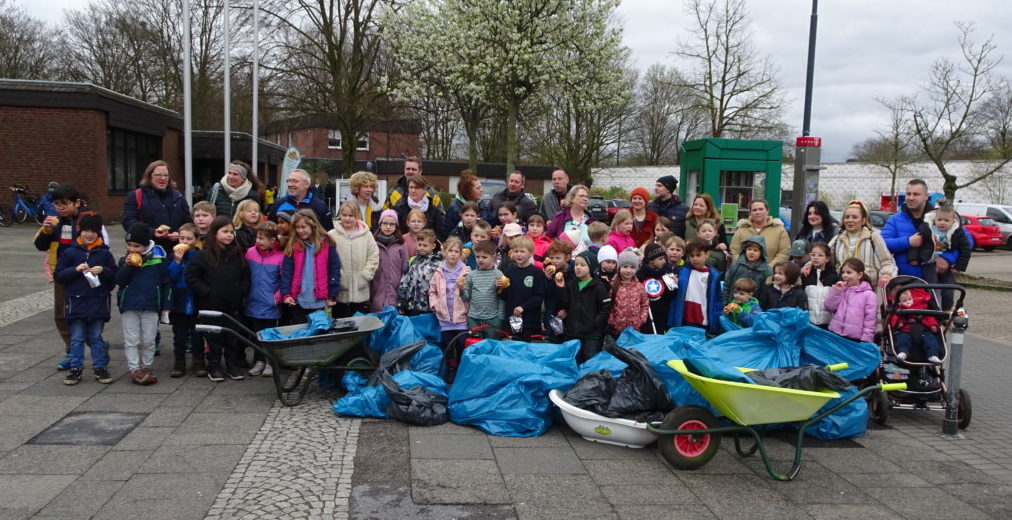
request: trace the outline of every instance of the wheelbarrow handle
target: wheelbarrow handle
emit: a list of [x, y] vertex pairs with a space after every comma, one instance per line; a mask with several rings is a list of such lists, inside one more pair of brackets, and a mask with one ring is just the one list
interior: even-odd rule
[[[198, 316], [202, 318], [227, 319], [234, 327], [234, 328], [246, 334], [251, 338], [257, 339], [256, 333], [248, 328], [240, 321], [230, 314], [219, 311], [211, 310], [200, 310]], [[238, 337], [241, 335], [236, 332], [236, 336]]]
[[197, 332], [209, 334], [221, 334], [223, 330], [221, 326], [209, 325], [202, 324], [198, 324], [194, 327]]
[[906, 390], [907, 386], [907, 383], [904, 382], [900, 383], [892, 383], [880, 384], [879, 387], [882, 392], [886, 392], [902, 390]]
[[843, 362], [841, 363], [831, 364], [826, 366], [827, 369], [831, 371], [838, 371], [847, 369], [849, 367], [849, 363]]
[[198, 313], [200, 317], [218, 318], [224, 315], [221, 311], [209, 310], [200, 310]]
[[232, 336], [238, 341], [253, 349], [254, 351], [262, 354], [276, 366], [280, 366], [277, 362], [275, 356], [263, 349], [258, 343], [230, 328], [214, 325], [197, 324], [195, 328], [197, 332], [213, 334], [228, 334]]

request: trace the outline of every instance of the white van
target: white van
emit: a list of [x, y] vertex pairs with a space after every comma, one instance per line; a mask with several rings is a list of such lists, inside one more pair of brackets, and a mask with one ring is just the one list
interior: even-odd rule
[[998, 225], [1001, 233], [1002, 239], [1005, 244], [1006, 248], [1012, 250], [1012, 206], [992, 204], [966, 203], [956, 203], [954, 206], [957, 212], [962, 215], [985, 216], [995, 221]]

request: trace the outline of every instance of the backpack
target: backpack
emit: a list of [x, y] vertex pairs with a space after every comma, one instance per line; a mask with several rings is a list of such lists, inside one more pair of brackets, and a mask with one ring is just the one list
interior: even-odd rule
[[134, 190], [137, 209], [137, 215], [138, 221], [142, 223], [146, 223], [142, 215], [143, 198], [140, 187]]

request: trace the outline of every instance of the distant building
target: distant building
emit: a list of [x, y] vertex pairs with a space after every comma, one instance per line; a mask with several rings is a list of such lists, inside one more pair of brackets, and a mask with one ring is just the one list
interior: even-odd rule
[[[342, 145], [347, 136], [343, 136], [338, 128], [336, 118], [322, 114], [309, 114], [270, 122], [264, 125], [260, 133], [263, 138], [285, 148], [295, 146], [303, 157], [309, 159], [343, 159]], [[355, 160], [372, 161], [377, 159], [398, 158], [417, 155], [420, 149], [419, 140], [421, 125], [415, 120], [395, 120], [391, 121], [379, 121], [369, 124], [365, 132], [355, 137]]]
[[[0, 79], [0, 160], [3, 188], [11, 184], [25, 184], [32, 193], [42, 193], [50, 181], [74, 184], [86, 197], [90, 207], [110, 220], [118, 220], [125, 195], [134, 188], [150, 161], [161, 159], [168, 162], [173, 182], [182, 189], [184, 183], [182, 130], [183, 122], [180, 114], [91, 84], [81, 83]], [[222, 132], [195, 132], [193, 136], [194, 185], [209, 184], [221, 178], [224, 168]], [[285, 151], [283, 147], [260, 140], [258, 171], [262, 181], [276, 182]], [[233, 132], [231, 157], [250, 162], [251, 136]]]

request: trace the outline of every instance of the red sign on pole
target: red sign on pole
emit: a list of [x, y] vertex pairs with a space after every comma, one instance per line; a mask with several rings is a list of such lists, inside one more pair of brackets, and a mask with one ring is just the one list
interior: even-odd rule
[[803, 136], [805, 137], [796, 137], [796, 146], [801, 147], [821, 147], [821, 138], [819, 137]]

